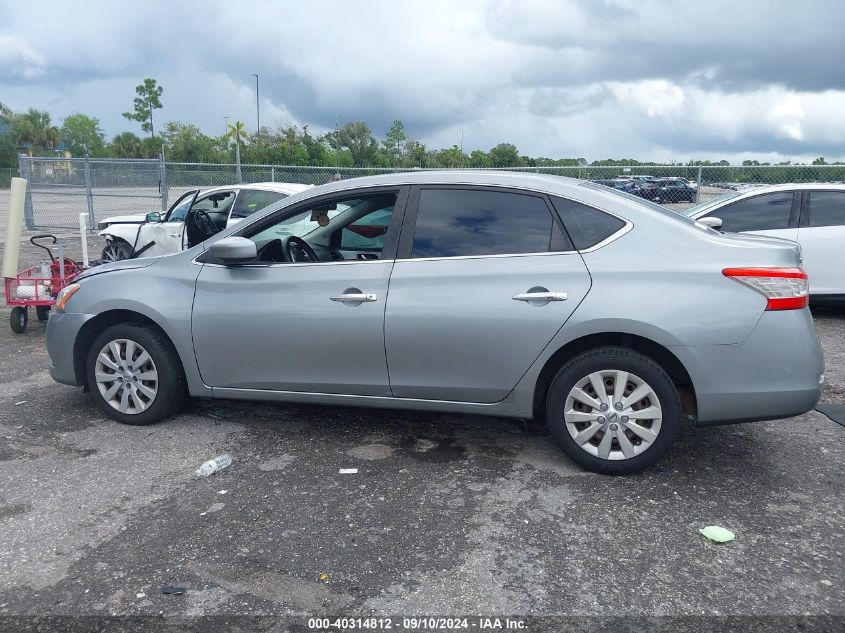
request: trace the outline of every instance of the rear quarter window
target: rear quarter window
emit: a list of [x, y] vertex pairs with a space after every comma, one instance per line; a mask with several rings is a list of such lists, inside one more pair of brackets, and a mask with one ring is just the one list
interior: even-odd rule
[[592, 247], [600, 243], [620, 230], [625, 226], [625, 222], [614, 216], [589, 206], [567, 199], [556, 197], [552, 197], [553, 204], [562, 220], [572, 242], [576, 250], [584, 250]]

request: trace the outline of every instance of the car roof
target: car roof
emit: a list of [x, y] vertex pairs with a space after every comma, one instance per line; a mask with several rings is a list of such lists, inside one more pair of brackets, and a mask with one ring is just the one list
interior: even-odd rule
[[315, 185], [310, 185], [298, 183], [282, 182], [263, 182], [259, 183], [243, 183], [209, 188], [201, 191], [202, 194], [211, 193], [218, 191], [229, 190], [239, 190], [246, 189], [277, 192], [291, 194], [300, 192], [311, 188]]

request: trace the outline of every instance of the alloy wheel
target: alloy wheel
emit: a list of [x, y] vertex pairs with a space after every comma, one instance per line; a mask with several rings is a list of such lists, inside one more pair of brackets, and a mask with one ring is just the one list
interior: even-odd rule
[[152, 357], [140, 344], [128, 339], [117, 339], [107, 343], [100, 351], [97, 357], [94, 370], [97, 387], [104, 400], [112, 407], [122, 413], [131, 415], [140, 413], [148, 409], [155, 399], [158, 392], [158, 373]]
[[591, 455], [608, 460], [620, 460], [629, 459], [644, 452], [656, 441], [660, 431], [662, 419], [661, 405], [655, 391], [646, 381], [634, 374], [623, 370], [601, 370], [589, 374], [577, 382], [568, 393], [564, 407], [564, 421], [568, 432], [578, 446]]
[[110, 243], [102, 250], [102, 262], [112, 262], [127, 259], [125, 252], [115, 243]]

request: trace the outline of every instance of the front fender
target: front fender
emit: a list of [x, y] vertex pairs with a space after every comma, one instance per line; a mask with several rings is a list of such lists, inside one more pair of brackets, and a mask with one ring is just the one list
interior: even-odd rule
[[99, 236], [109, 240], [119, 239], [127, 242], [132, 246], [135, 242], [140, 229], [144, 225], [132, 224], [114, 224], [98, 232]]

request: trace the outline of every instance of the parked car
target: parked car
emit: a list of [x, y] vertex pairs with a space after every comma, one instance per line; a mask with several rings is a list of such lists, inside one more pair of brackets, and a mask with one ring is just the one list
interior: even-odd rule
[[623, 178], [615, 178], [613, 179], [603, 179], [593, 180], [594, 183], [627, 192], [633, 192], [635, 185], [635, 181]]
[[46, 331], [53, 379], [88, 389], [99, 408], [121, 423], [151, 424], [178, 412], [187, 396], [449, 411], [523, 418], [544, 417], [561, 448], [580, 465], [601, 473], [632, 473], [652, 465], [670, 449], [685, 419], [701, 425], [791, 417], [812, 409], [819, 398], [824, 364], [807, 302], [807, 286], [796, 243], [769, 237], [720, 233], [657, 205], [590, 182], [520, 173], [443, 171], [390, 174], [331, 183], [283, 200], [181, 253], [111, 263], [91, 269], [61, 293]]
[[142, 255], [152, 256], [178, 252], [204, 240], [261, 209], [290, 195], [306, 190], [312, 186], [294, 183], [258, 183], [211, 188], [200, 194], [200, 189], [193, 189], [181, 195], [163, 217], [158, 213], [109, 217], [98, 223], [99, 235], [105, 238], [106, 244], [102, 252], [102, 262], [116, 261]]
[[656, 181], [657, 187], [653, 199], [658, 202], [663, 203], [695, 202], [698, 194], [697, 185], [683, 178], [661, 178]]
[[656, 200], [659, 198], [660, 180], [656, 178], [650, 177], [648, 178], [641, 178], [636, 180], [634, 188], [632, 192], [635, 195], [648, 200]]
[[845, 300], [845, 184], [788, 184], [762, 187], [727, 194], [687, 209], [684, 213], [690, 218], [704, 222], [725, 232], [738, 232], [772, 236], [797, 241], [801, 246], [804, 267], [809, 275], [809, 287], [812, 300], [816, 302]]

